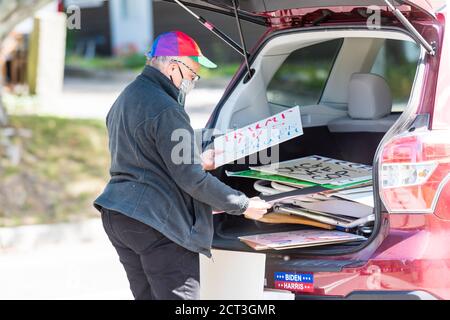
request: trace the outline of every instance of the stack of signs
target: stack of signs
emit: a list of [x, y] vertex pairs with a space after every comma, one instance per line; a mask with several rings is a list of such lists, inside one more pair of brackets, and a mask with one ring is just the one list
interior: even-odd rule
[[292, 186], [299, 188], [316, 186], [319, 185], [328, 189], [343, 189], [364, 186], [370, 186], [372, 183], [372, 167], [367, 165], [344, 161], [315, 155], [298, 159], [278, 163], [265, 166], [252, 167], [248, 170], [237, 172], [232, 172], [226, 171], [227, 175], [233, 177], [239, 177], [270, 181]]
[[295, 231], [273, 233], [239, 237], [240, 240], [256, 250], [265, 250], [270, 249], [281, 250], [295, 248], [300, 248], [326, 245], [342, 243], [354, 241], [359, 241], [366, 240], [366, 238], [361, 236], [344, 232], [327, 230], [297, 230]]
[[373, 188], [372, 186], [369, 186], [365, 187], [361, 187], [342, 190], [331, 193], [329, 194], [335, 197], [347, 200], [365, 205], [369, 207], [374, 207], [373, 194]]
[[227, 176], [234, 177], [249, 178], [261, 180], [277, 182], [288, 185], [292, 185], [298, 187], [308, 187], [315, 186], [316, 184], [296, 179], [283, 176], [270, 174], [255, 170], [247, 170], [243, 171], [237, 172], [226, 171]]
[[312, 183], [318, 185], [323, 185], [327, 184], [335, 186], [341, 186], [370, 180], [372, 177], [372, 170], [371, 166], [333, 159], [315, 155], [307, 157], [259, 167], [251, 167], [251, 169], [269, 174], [282, 176]]
[[[340, 230], [346, 231], [374, 220], [373, 207], [374, 209], [372, 182], [372, 170], [371, 166], [323, 157], [316, 155], [265, 166], [253, 167], [249, 170], [238, 172], [227, 172], [227, 176], [250, 178], [269, 181], [272, 188], [269, 198], [275, 198], [278, 203], [276, 213], [286, 215], [292, 215], [313, 221], [319, 222], [328, 226], [333, 226]], [[267, 191], [261, 190], [264, 196]], [[294, 191], [302, 189], [301, 192]]]
[[214, 140], [215, 158], [215, 164], [216, 168], [228, 163], [245, 157], [276, 145], [302, 135], [303, 133], [300, 111], [299, 107], [297, 106], [270, 117], [234, 131], [229, 132], [219, 137]]

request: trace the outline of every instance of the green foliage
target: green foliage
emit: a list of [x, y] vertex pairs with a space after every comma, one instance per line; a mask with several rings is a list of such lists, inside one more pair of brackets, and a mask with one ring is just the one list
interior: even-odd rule
[[18, 128], [26, 128], [32, 131], [32, 138], [15, 138], [15, 142], [21, 146], [23, 153], [21, 162], [19, 166], [4, 164], [0, 172], [0, 226], [12, 226], [20, 224], [49, 223], [63, 222], [97, 216], [98, 212], [92, 207], [92, 202], [100, 193], [108, 180], [109, 159], [106, 128], [102, 121], [92, 120], [74, 120], [52, 117], [24, 116], [12, 116], [11, 125]]
[[[114, 57], [97, 57], [90, 59], [86, 59], [76, 55], [67, 55], [66, 60], [66, 65], [94, 71], [97, 70], [104, 70], [119, 71], [123, 70], [140, 71], [144, 66], [146, 62], [146, 57], [141, 54], [131, 54], [129, 55]], [[224, 64], [219, 64], [218, 68], [214, 69], [201, 68], [200, 74], [203, 79], [209, 79], [225, 77], [231, 77], [235, 74], [239, 67], [239, 63], [228, 63]]]
[[391, 88], [392, 94], [394, 101], [404, 101], [409, 98], [414, 78], [416, 71], [416, 63], [411, 63], [409, 64], [397, 65], [387, 69], [386, 71], [385, 78]]
[[130, 54], [132, 55], [127, 55], [122, 58], [123, 60], [123, 68], [128, 69], [134, 70], [142, 68], [146, 62], [146, 58], [144, 55], [140, 54]]
[[226, 63], [222, 64], [218, 64], [218, 68], [212, 69], [202, 68], [200, 72], [202, 79], [226, 78], [231, 78], [237, 71], [240, 65], [237, 63]]
[[66, 55], [66, 65], [80, 68], [90, 70], [110, 70], [114, 71], [127, 70], [131, 70], [136, 71], [142, 69], [146, 61], [146, 57], [143, 55], [138, 53], [115, 57], [102, 57], [100, 56], [89, 59], [80, 56], [74, 55]]

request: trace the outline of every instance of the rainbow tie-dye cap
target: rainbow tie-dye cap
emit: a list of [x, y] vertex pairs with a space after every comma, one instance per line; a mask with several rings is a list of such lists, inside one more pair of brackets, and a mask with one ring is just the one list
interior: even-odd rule
[[172, 31], [161, 34], [157, 37], [154, 42], [151, 51], [147, 55], [148, 58], [159, 56], [187, 56], [197, 62], [201, 65], [207, 68], [215, 68], [218, 66], [204, 56], [196, 42], [190, 37], [184, 33], [180, 31]]

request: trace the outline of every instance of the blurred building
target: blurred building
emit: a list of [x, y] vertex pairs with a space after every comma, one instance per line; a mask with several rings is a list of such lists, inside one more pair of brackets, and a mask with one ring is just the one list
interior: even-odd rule
[[0, 45], [0, 56], [2, 56], [0, 67], [0, 79], [4, 79], [2, 83], [8, 86], [11, 90], [20, 89], [23, 85], [28, 84], [29, 93], [36, 93], [40, 95], [46, 95], [60, 92], [62, 90], [66, 36], [66, 16], [58, 11], [58, 1], [55, 0], [50, 2], [35, 13], [17, 25], [14, 29]]
[[70, 30], [73, 43], [72, 48], [77, 54], [88, 56], [103, 55], [119, 55], [145, 51], [151, 42], [153, 33], [152, 30], [152, 2], [148, 0], [111, 0], [107, 1], [99, 0], [63, 0], [64, 10], [68, 10], [71, 6], [75, 6], [80, 9], [81, 17], [81, 26], [80, 30]]
[[[73, 42], [71, 51], [88, 56], [97, 55], [118, 55], [136, 52], [143, 53], [149, 50], [154, 37], [163, 32], [174, 30], [180, 30], [190, 35], [198, 42], [204, 53], [217, 61], [236, 61], [241, 58], [237, 54], [208, 30], [203, 27], [190, 15], [174, 3], [168, 3], [160, 1], [142, 0], [63, 0], [65, 10], [71, 5], [79, 6], [81, 10], [81, 30], [69, 30], [69, 41]], [[239, 40], [234, 18], [198, 9], [193, 9], [198, 13], [215, 24], [237, 41]], [[243, 26], [249, 47], [253, 46], [264, 30], [261, 26], [243, 22]]]

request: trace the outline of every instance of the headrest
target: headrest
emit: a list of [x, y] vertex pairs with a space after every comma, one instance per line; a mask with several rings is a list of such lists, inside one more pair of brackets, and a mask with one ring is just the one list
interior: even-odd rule
[[348, 113], [351, 118], [356, 119], [368, 119], [370, 120], [379, 119], [391, 113], [392, 105], [392, 98], [390, 89], [385, 79], [379, 75], [368, 73], [354, 73], [351, 78], [349, 86], [348, 107]]

